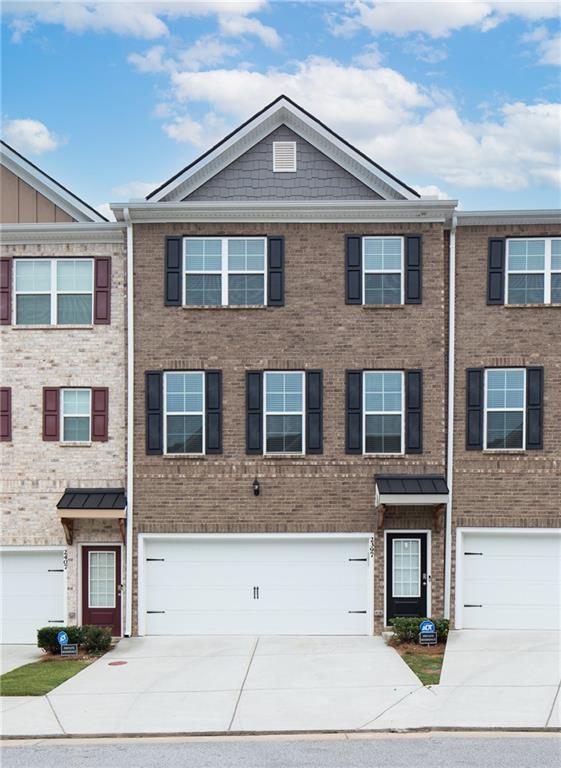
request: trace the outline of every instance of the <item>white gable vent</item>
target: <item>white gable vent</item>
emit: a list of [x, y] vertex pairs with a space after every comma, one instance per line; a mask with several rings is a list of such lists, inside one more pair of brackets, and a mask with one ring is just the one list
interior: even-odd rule
[[296, 172], [296, 142], [288, 141], [280, 141], [278, 142], [273, 142], [273, 172]]

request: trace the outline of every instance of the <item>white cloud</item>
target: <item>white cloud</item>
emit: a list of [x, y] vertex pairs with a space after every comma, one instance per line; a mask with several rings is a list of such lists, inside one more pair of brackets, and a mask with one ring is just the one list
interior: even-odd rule
[[538, 64], [552, 66], [561, 66], [561, 34], [559, 33], [550, 35], [549, 31], [546, 26], [542, 25], [535, 28], [521, 37], [523, 43], [537, 43]]
[[256, 23], [247, 25], [242, 34], [255, 34], [267, 44], [275, 41], [276, 32], [255, 19], [245, 18], [266, 6], [265, 0], [215, 0], [211, 2], [174, 0], [159, 2], [151, 0], [136, 0], [132, 2], [115, 2], [111, 0], [75, 0], [32, 2], [9, 0], [3, 4], [3, 17], [11, 19], [12, 41], [17, 42], [38, 23], [63, 25], [69, 32], [82, 33], [86, 31], [107, 32], [147, 39], [154, 39], [170, 35], [166, 20], [189, 17], [217, 16], [220, 25], [231, 23], [229, 19], [239, 19]]
[[110, 221], [115, 221], [115, 217], [110, 207], [110, 205], [108, 202], [97, 205], [96, 208], [99, 213]]
[[430, 198], [435, 198], [440, 200], [449, 199], [449, 194], [441, 190], [438, 186], [434, 185], [416, 185], [415, 188], [418, 193], [423, 197]]
[[[271, 70], [265, 73], [241, 70], [215, 69], [202, 72], [171, 72], [171, 87], [180, 108], [189, 110], [188, 116], [177, 117], [163, 126], [165, 131], [174, 140], [205, 148], [281, 93], [286, 94], [387, 168], [405, 180], [411, 177], [433, 179], [446, 185], [516, 190], [538, 185], [551, 185], [559, 182], [561, 104], [527, 104], [520, 102], [504, 104], [501, 109], [475, 122], [464, 119], [446, 92], [425, 90], [392, 69], [345, 66], [333, 60], [312, 57], [299, 64], [294, 71]], [[208, 109], [201, 119], [194, 117], [196, 104]]]
[[277, 48], [281, 45], [281, 40], [276, 30], [269, 26], [264, 25], [257, 19], [238, 15], [220, 14], [219, 19], [220, 32], [225, 36], [236, 37], [248, 34], [254, 35], [260, 39], [263, 44], [271, 48]]
[[154, 182], [133, 181], [113, 187], [111, 191], [112, 195], [121, 200], [129, 200], [133, 199], [144, 198], [154, 189], [159, 186], [161, 182]]
[[25, 119], [10, 119], [5, 121], [3, 127], [3, 136], [6, 142], [25, 154], [39, 155], [56, 149], [65, 142], [52, 133], [43, 123], [37, 120], [27, 118]]
[[354, 56], [352, 62], [358, 66], [369, 68], [374, 68], [379, 66], [383, 58], [383, 54], [381, 52], [377, 43], [373, 42], [365, 46], [362, 52]]
[[559, 14], [559, 6], [557, 2], [493, 0], [486, 1], [472, 0], [381, 0], [352, 0], [345, 4], [344, 12], [331, 14], [329, 19], [332, 32], [337, 35], [348, 36], [363, 28], [368, 29], [372, 34], [389, 33], [400, 36], [416, 32], [424, 33], [434, 38], [449, 36], [452, 32], [467, 27], [477, 27], [485, 31], [493, 28], [511, 16], [517, 16], [527, 20], [535, 21], [540, 19], [557, 18]]
[[412, 54], [418, 59], [424, 62], [432, 64], [440, 63], [448, 57], [448, 53], [445, 48], [427, 44], [421, 35], [417, 35], [415, 39], [409, 41], [402, 46], [405, 52]]
[[165, 46], [153, 46], [142, 54], [138, 53], [132, 53], [128, 55], [127, 59], [140, 73], [153, 73], [165, 71], [167, 67], [163, 60], [165, 52]]
[[234, 56], [238, 53], [238, 48], [224, 42], [214, 35], [205, 35], [200, 38], [191, 46], [183, 50], [176, 51], [166, 57], [166, 48], [161, 45], [154, 46], [142, 53], [132, 53], [126, 59], [141, 73], [154, 73], [184, 69], [197, 71], [202, 67], [220, 64], [229, 57]]

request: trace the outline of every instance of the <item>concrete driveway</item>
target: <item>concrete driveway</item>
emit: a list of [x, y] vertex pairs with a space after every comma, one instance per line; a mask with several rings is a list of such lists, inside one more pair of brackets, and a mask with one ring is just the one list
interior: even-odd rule
[[[116, 649], [41, 699], [44, 708], [39, 713], [37, 701], [4, 699], [3, 728], [5, 734], [23, 734], [18, 722], [25, 718], [28, 729], [37, 721], [37, 729], [28, 734], [51, 733], [54, 727], [67, 734], [105, 734], [352, 729], [375, 727], [377, 718], [420, 687], [419, 681], [395, 651], [376, 637], [152, 637], [122, 640]], [[25, 716], [28, 705], [35, 708], [30, 717]]]
[[0, 675], [4, 673], [21, 666], [38, 660], [45, 654], [35, 645], [0, 645]]

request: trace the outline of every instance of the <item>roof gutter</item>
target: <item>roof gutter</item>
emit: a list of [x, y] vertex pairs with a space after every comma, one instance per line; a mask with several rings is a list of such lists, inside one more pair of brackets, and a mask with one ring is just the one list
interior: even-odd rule
[[125, 594], [125, 636], [132, 636], [133, 584], [133, 517], [134, 439], [134, 307], [133, 230], [128, 208], [124, 208], [124, 216], [127, 226], [127, 399], [127, 431], [126, 474], [127, 478], [126, 491], [127, 500]]
[[448, 287], [449, 297], [448, 326], [448, 357], [447, 430], [447, 482], [449, 494], [446, 506], [444, 579], [444, 618], [449, 619], [451, 615], [452, 533], [453, 490], [454, 434], [454, 394], [455, 372], [455, 285], [456, 263], [456, 239], [457, 217], [454, 212], [451, 225], [449, 247], [449, 283]]
[[514, 224], [554, 224], [561, 225], [561, 209], [528, 209], [524, 210], [457, 211], [457, 226], [463, 226]]

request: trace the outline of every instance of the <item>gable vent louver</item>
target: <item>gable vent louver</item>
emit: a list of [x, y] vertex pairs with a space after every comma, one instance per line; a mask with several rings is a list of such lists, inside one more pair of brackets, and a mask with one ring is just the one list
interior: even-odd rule
[[296, 142], [288, 141], [282, 141], [280, 142], [273, 142], [273, 172], [296, 172]]

